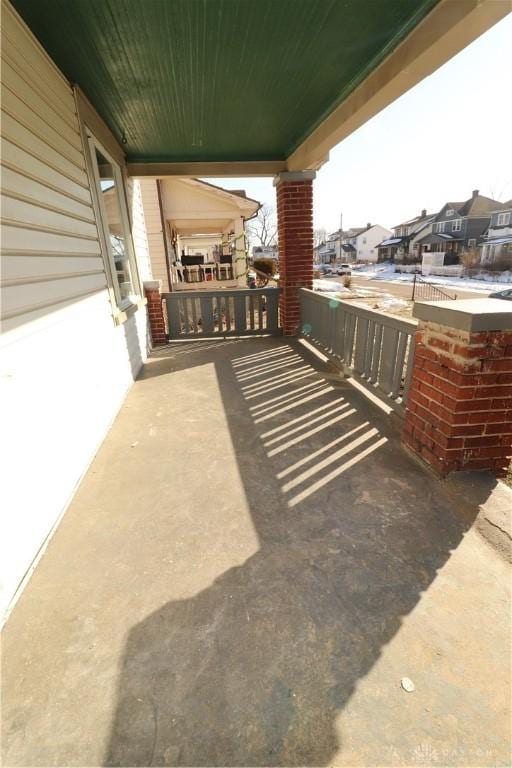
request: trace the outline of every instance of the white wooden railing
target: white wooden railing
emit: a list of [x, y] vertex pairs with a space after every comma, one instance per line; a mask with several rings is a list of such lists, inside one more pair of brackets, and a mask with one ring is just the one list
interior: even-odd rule
[[301, 289], [301, 330], [304, 336], [313, 341], [340, 364], [347, 375], [353, 376], [386, 399], [399, 413], [403, 413], [412, 374], [414, 351], [414, 336], [417, 326], [416, 321], [399, 318], [362, 307], [306, 289]]

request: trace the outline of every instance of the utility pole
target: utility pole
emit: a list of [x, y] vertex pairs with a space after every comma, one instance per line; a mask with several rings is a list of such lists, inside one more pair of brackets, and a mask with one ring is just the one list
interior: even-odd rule
[[339, 232], [338, 245], [338, 249], [339, 253], [338, 254], [338, 258], [341, 263], [341, 250], [342, 230], [343, 215], [341, 211], [340, 214], [340, 223]]

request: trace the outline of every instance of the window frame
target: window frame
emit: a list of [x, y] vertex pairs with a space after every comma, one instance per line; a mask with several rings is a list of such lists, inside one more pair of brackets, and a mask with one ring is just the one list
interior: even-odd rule
[[453, 216], [455, 214], [455, 210], [450, 208], [446, 210], [446, 215], [449, 216]]
[[468, 248], [473, 248], [477, 246], [477, 238], [469, 238], [468, 241]]
[[452, 232], [460, 232], [462, 229], [462, 220], [463, 219], [459, 218], [458, 219], [454, 219], [452, 222]]
[[[505, 226], [509, 225], [510, 221], [510, 212], [505, 212], [503, 213], [499, 213], [498, 216], [497, 222], [497, 226]], [[499, 220], [503, 218], [502, 222]]]
[[436, 223], [436, 233], [440, 234], [444, 234], [445, 232], [445, 227], [446, 223], [445, 221], [441, 221]]
[[[85, 130], [88, 152], [99, 216], [98, 226], [101, 230], [101, 243], [106, 253], [103, 254], [111, 297], [115, 302], [114, 310], [118, 314], [123, 314], [132, 307], [138, 307], [142, 299], [142, 293], [141, 282], [138, 270], [138, 266], [132, 241], [132, 233], [123, 171], [121, 165], [97, 138], [91, 129], [85, 124]], [[130, 271], [133, 293], [124, 299], [121, 296], [115, 261], [110, 241], [110, 233], [108, 229], [108, 218], [102, 192], [96, 156], [97, 149], [111, 165], [118, 198], [119, 210]]]

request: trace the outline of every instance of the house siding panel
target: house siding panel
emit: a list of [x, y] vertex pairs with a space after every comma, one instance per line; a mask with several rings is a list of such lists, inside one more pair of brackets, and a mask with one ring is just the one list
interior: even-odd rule
[[[103, 259], [72, 90], [8, 3], [2, 5], [2, 76], [4, 80], [2, 127], [2, 334], [0, 338], [0, 420], [1, 424], [0, 463], [2, 467], [0, 553], [2, 591], [0, 610], [6, 608], [70, 500], [146, 356], [146, 312], [138, 309], [122, 326], [114, 323]], [[133, 234], [144, 280], [148, 262], [143, 219], [136, 203], [133, 210]]]

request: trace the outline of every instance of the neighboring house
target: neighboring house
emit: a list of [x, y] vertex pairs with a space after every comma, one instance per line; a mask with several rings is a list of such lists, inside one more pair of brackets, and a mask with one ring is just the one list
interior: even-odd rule
[[228, 190], [194, 178], [167, 177], [159, 179], [144, 179], [140, 181], [144, 213], [148, 232], [149, 252], [153, 276], [161, 281], [163, 290], [214, 289], [220, 281], [224, 287], [245, 286], [246, 259], [245, 222], [256, 214], [260, 207], [260, 202], [247, 197], [243, 190]]
[[500, 266], [504, 269], [512, 269], [512, 201], [503, 204], [503, 208], [497, 211], [492, 212], [489, 226], [484, 239], [479, 246], [481, 250], [481, 263], [487, 265], [500, 262]]
[[313, 250], [313, 254], [314, 262], [318, 264], [329, 264], [333, 263], [336, 259], [336, 250], [332, 242], [323, 242], [316, 246]]
[[378, 246], [378, 261], [393, 261], [399, 263], [419, 260], [419, 249], [418, 240], [428, 234], [431, 230], [436, 214], [427, 214], [426, 209], [423, 209], [420, 215], [414, 218], [393, 227], [392, 237], [384, 240]]
[[469, 251], [475, 251], [482, 241], [489, 226], [492, 212], [503, 208], [503, 204], [497, 201], [479, 194], [479, 190], [474, 190], [471, 197], [463, 202], [449, 202], [444, 205], [434, 220], [431, 233], [419, 238], [420, 253], [428, 252], [444, 254], [444, 264], [458, 264], [463, 253]]
[[[354, 249], [356, 261], [374, 263], [378, 261], [378, 245], [384, 240], [390, 237], [392, 232], [381, 225], [368, 223], [364, 228], [355, 228], [347, 231], [342, 238], [341, 245], [350, 246]], [[347, 255], [353, 253], [351, 249], [346, 250]]]

